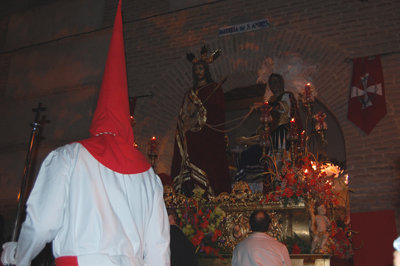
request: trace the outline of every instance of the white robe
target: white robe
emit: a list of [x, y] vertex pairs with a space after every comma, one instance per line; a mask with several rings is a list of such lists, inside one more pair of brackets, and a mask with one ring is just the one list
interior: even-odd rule
[[291, 266], [291, 262], [289, 254], [287, 249], [285, 245], [271, 237], [265, 233], [258, 232], [254, 232], [245, 239], [238, 243], [233, 252], [232, 262], [232, 266], [259, 266], [263, 265], [268, 266], [281, 266], [279, 265]]
[[77, 256], [79, 266], [91, 265], [103, 266], [116, 265], [122, 266], [129, 265], [170, 265], [169, 236], [169, 223], [163, 199], [163, 189], [160, 179], [151, 168], [145, 172], [137, 174], [122, 174], [114, 172], [102, 165], [79, 143], [72, 143], [59, 148], [51, 152], [44, 161], [27, 204], [27, 218], [23, 224], [18, 242], [16, 258], [18, 266], [30, 265], [31, 260], [41, 251], [47, 242], [53, 241], [53, 253], [55, 257], [66, 256]]

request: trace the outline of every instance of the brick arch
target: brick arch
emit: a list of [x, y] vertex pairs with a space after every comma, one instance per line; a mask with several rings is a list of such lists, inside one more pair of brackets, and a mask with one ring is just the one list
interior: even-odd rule
[[[227, 75], [228, 79], [223, 86], [225, 93], [235, 88], [247, 86], [255, 84], [257, 79], [257, 72], [266, 57], [278, 57], [285, 53], [294, 53], [300, 55], [302, 59], [319, 66], [313, 76], [313, 82], [317, 90], [319, 101], [325, 105], [340, 123], [345, 117], [346, 106], [342, 103], [347, 102], [347, 92], [350, 67], [344, 60], [347, 56], [345, 52], [326, 42], [304, 33], [292, 31], [279, 31], [269, 30], [233, 35], [205, 42], [212, 49], [221, 49], [223, 54], [209, 67], [215, 82]], [[160, 153], [159, 171], [168, 173], [172, 154], [176, 119], [184, 92], [191, 87], [191, 63], [186, 60], [185, 55], [189, 51], [198, 55], [202, 44], [194, 47], [189, 47], [173, 62], [160, 80], [154, 82], [154, 87], [158, 88], [157, 97], [160, 104], [154, 106], [144, 114], [148, 121], [155, 121], [155, 125], [146, 125], [144, 121], [141, 128], [151, 128], [163, 137]], [[143, 131], [146, 135], [152, 135]]]

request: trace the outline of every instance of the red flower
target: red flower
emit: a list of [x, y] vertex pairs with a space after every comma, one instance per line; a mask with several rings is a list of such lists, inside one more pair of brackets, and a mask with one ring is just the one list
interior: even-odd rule
[[268, 203], [268, 202], [270, 199], [270, 194], [266, 194], [265, 197], [264, 203]]
[[289, 173], [285, 176], [288, 183], [288, 185], [292, 186], [292, 185], [296, 184], [295, 174], [292, 172], [290, 173]]
[[331, 251], [335, 254], [337, 253], [337, 249], [335, 244], [333, 242], [330, 246]]
[[332, 201], [333, 205], [339, 205], [339, 203], [338, 199], [333, 199]]
[[191, 239], [192, 244], [195, 246], [199, 246], [204, 237], [204, 233], [202, 231], [198, 231], [196, 235], [192, 237], [194, 238]]
[[287, 189], [286, 187], [283, 193], [283, 197], [284, 196], [289, 198], [292, 197], [294, 193], [293, 190], [287, 187]]
[[204, 229], [205, 228], [207, 228], [209, 224], [208, 220], [205, 220], [204, 222], [200, 224], [200, 227]]
[[211, 241], [213, 242], [217, 241], [218, 237], [222, 235], [222, 232], [220, 230], [216, 229], [212, 237]]
[[210, 254], [210, 253], [212, 250], [213, 249], [209, 246], [204, 246], [200, 249], [204, 251], [205, 251], [206, 254]]
[[270, 199], [275, 202], [279, 200], [278, 195], [274, 194], [271, 194], [271, 198]]
[[343, 241], [347, 240], [345, 233], [340, 227], [339, 229], [338, 227], [337, 232], [335, 235], [335, 239], [340, 242], [345, 242]]
[[301, 252], [301, 250], [299, 246], [295, 243], [294, 245], [293, 243], [292, 250], [292, 254], [300, 254]]
[[201, 250], [205, 251], [206, 254], [210, 254], [211, 252], [215, 254], [217, 256], [219, 256], [218, 251], [215, 249], [209, 246], [203, 246], [202, 245]]

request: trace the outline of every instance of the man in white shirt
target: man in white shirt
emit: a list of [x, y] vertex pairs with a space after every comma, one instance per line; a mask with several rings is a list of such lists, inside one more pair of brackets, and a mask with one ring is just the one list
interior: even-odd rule
[[235, 248], [233, 252], [232, 262], [232, 266], [254, 266], [258, 265], [273, 266], [285, 265], [286, 266], [291, 266], [291, 263], [288, 251], [285, 245], [276, 240], [267, 234], [267, 233], [271, 220], [268, 214], [265, 211], [259, 210], [253, 212], [250, 217], [250, 227], [253, 232], [245, 239], [240, 242]]

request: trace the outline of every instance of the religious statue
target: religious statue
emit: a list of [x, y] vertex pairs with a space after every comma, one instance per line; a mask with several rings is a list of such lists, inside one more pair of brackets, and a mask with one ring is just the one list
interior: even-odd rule
[[318, 214], [314, 215], [314, 208], [312, 204], [310, 204], [311, 224], [311, 231], [313, 236], [311, 246], [311, 253], [326, 253], [328, 247], [327, 247], [329, 236], [328, 227], [329, 229], [331, 223], [326, 214], [326, 207], [322, 204], [317, 207], [317, 213]]
[[187, 55], [188, 60], [192, 63], [193, 81], [193, 87], [186, 92], [178, 117], [178, 122], [176, 134], [176, 142], [171, 171], [171, 174], [174, 178], [174, 186], [175, 190], [188, 196], [192, 196], [192, 191], [197, 187], [201, 187], [211, 195], [217, 195], [222, 192], [230, 192], [231, 181], [229, 176], [228, 165], [226, 155], [226, 146], [223, 126], [219, 126], [225, 122], [224, 95], [221, 86], [224, 80], [219, 83], [215, 83], [212, 79], [209, 69], [209, 65], [219, 56], [220, 52], [218, 49], [209, 56], [208, 55], [207, 47], [203, 47], [201, 51], [201, 59], [196, 58], [192, 53]]
[[[268, 100], [268, 104], [272, 107], [271, 114], [272, 118], [272, 123], [270, 124], [271, 136], [271, 145], [270, 154], [280, 152], [280, 153], [284, 150], [288, 150], [290, 146], [290, 134], [289, 136], [290, 122], [294, 120], [297, 127], [296, 132], [301, 126], [299, 115], [297, 109], [297, 102], [293, 94], [293, 93], [284, 90], [284, 78], [279, 74], [273, 73], [269, 76], [268, 83], [269, 89], [272, 94]], [[294, 131], [293, 134], [297, 134]]]
[[299, 115], [297, 109], [297, 102], [292, 92], [284, 90], [284, 78], [279, 74], [273, 73], [269, 75], [268, 84], [264, 98], [265, 103], [255, 103], [254, 108], [261, 110], [260, 124], [254, 136], [248, 137], [238, 137], [238, 144], [246, 145], [246, 149], [241, 152], [238, 166], [238, 170], [235, 177], [235, 181], [243, 180], [249, 182], [253, 191], [259, 191], [268, 192], [272, 190], [271, 183], [273, 178], [264, 172], [268, 172], [273, 163], [265, 158], [273, 156], [279, 164], [283, 155], [283, 151], [288, 151], [290, 146], [294, 146], [293, 139], [299, 135], [298, 133], [301, 127]]

